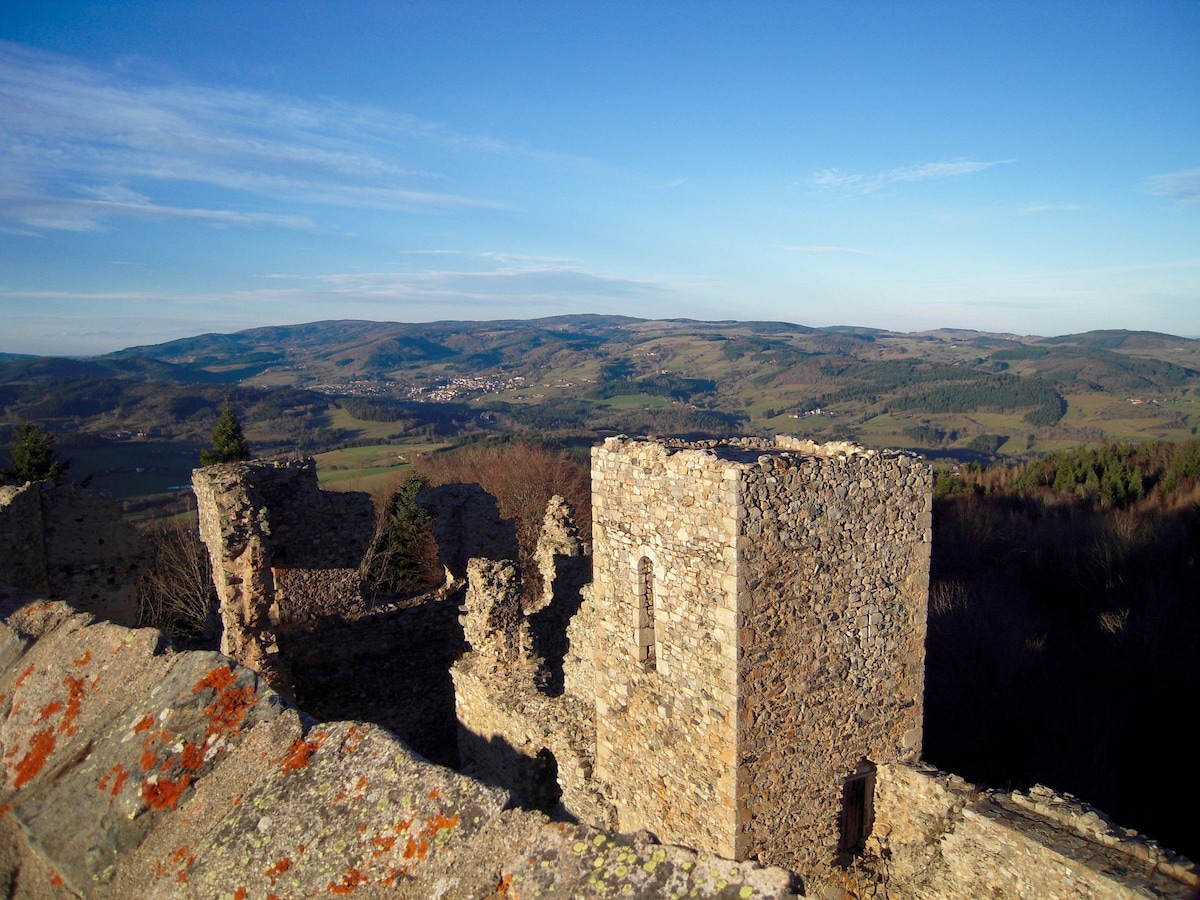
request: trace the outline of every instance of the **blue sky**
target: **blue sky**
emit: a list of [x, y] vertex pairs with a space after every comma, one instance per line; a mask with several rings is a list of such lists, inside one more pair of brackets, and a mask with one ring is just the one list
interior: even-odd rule
[[88, 354], [205, 332], [337, 318], [413, 321], [528, 317], [583, 312], [710, 319], [766, 319], [912, 330], [951, 327], [1048, 335], [1102, 328], [1148, 329], [1200, 337], [1200, 3], [1107, 3], [425, 2], [7, 2], [0, 20], [0, 352]]

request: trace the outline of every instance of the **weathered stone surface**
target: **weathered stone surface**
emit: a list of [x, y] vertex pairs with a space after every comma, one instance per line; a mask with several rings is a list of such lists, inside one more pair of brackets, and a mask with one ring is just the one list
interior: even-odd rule
[[954, 776], [926, 768], [899, 765], [880, 767], [876, 787], [875, 830], [868, 847], [886, 860], [887, 894], [918, 898], [973, 898], [983, 896], [1073, 898], [1195, 897], [1200, 891], [1200, 871], [1188, 860], [1171, 853], [1150, 840], [1114, 825], [1096, 810], [1068, 796], [1037, 785], [1027, 793], [984, 792]]
[[212, 466], [193, 471], [193, 486], [198, 502], [200, 534], [209, 551], [222, 619], [222, 652], [261, 673], [273, 687], [289, 695], [293, 690], [288, 660], [280, 655], [278, 631], [329, 616], [348, 616], [365, 612], [366, 606], [357, 569], [374, 531], [374, 510], [368, 494], [320, 491], [313, 459], [256, 460]]
[[125, 625], [136, 626], [139, 612], [136, 591], [136, 580], [150, 553], [139, 532], [122, 520], [119, 504], [112, 497], [74, 486], [39, 482], [18, 486], [0, 486], [0, 584], [31, 591], [42, 592], [73, 603], [77, 608]]
[[68, 897], [123, 898], [358, 896], [480, 898], [506, 893], [530, 897], [545, 886], [569, 896], [603, 896], [601, 881], [631, 897], [659, 897], [664, 885], [694, 886], [699, 897], [788, 897], [790, 877], [780, 870], [731, 869], [681, 849], [659, 849], [644, 839], [615, 839], [589, 828], [550, 822], [539, 813], [508, 809], [509, 793], [424, 761], [378, 725], [356, 722], [307, 723], [283, 705], [254, 672], [212, 652], [174, 653], [153, 630], [129, 630], [76, 613], [64, 604], [13, 594], [0, 599], [0, 683], [6, 720], [0, 730], [4, 760], [0, 815], [0, 882], [19, 900]]
[[468, 586], [463, 607], [463, 633], [477, 659], [477, 665], [506, 669], [530, 677], [537, 664], [532, 655], [532, 640], [529, 633], [529, 626], [521, 605], [522, 588], [516, 561], [473, 558], [468, 563]]

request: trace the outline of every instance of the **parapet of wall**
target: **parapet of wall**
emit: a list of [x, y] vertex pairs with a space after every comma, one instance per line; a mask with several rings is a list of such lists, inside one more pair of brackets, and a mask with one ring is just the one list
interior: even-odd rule
[[790, 896], [788, 873], [700, 856], [681, 848], [659, 846], [646, 836], [615, 836], [587, 826], [547, 821], [541, 814], [507, 807], [508, 794], [422, 760], [378, 725], [345, 721], [313, 723], [282, 702], [257, 674], [214, 652], [173, 652], [154, 629], [129, 630], [76, 612], [64, 603], [0, 594], [0, 753], [0, 880], [13, 900], [64, 900], [71, 898], [303, 897], [337, 895], [463, 900], [467, 898], [606, 895], [638, 897], [780, 898]]
[[1200, 895], [1200, 868], [1143, 837], [1113, 824], [1103, 814], [1068, 795], [1037, 786], [1026, 793], [983, 792], [957, 777], [926, 768], [890, 764], [878, 768], [875, 791], [875, 828], [867, 849], [882, 858], [882, 874], [888, 895], [951, 900], [989, 896], [1059, 898], [1194, 898]]
[[928, 465], [910, 456], [860, 452], [824, 454], [789, 451], [763, 453], [753, 465], [740, 468], [738, 567], [739, 607], [739, 853], [816, 875], [823, 872], [840, 852], [843, 782], [862, 763], [914, 762], [919, 758], [923, 716], [924, 656], [931, 532], [932, 473]]
[[139, 614], [136, 585], [138, 575], [150, 554], [139, 532], [122, 520], [120, 506], [114, 498], [73, 485], [55, 485], [45, 481], [16, 486], [0, 487], [0, 584], [36, 591], [47, 591], [97, 615], [128, 626], [137, 625]]

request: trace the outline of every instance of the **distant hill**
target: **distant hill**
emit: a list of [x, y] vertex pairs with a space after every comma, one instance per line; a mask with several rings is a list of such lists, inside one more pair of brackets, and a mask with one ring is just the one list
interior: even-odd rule
[[852, 438], [870, 445], [911, 447], [945, 459], [965, 460], [1036, 453], [1109, 439], [1189, 437], [1200, 423], [1200, 341], [1152, 332], [1100, 331], [1044, 338], [946, 328], [910, 334], [860, 327], [815, 328], [783, 322], [648, 320], [621, 316], [571, 315], [528, 320], [410, 323], [337, 320], [199, 336], [83, 359], [0, 356], [0, 424], [32, 416], [62, 430], [94, 435], [139, 430], [170, 440], [204, 441], [220, 401], [228, 395], [245, 414], [251, 439], [275, 449], [400, 439], [415, 431], [447, 437], [513, 431], [597, 436], [613, 432], [702, 435], [741, 431], [754, 433], [795, 432], [822, 438]]

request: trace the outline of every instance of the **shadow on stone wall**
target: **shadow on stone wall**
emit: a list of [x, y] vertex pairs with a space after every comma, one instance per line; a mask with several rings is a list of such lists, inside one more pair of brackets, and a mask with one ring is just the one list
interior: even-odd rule
[[429, 761], [456, 768], [459, 764], [454, 688], [448, 669], [466, 647], [458, 617], [457, 596], [399, 610], [382, 610], [349, 622], [336, 617], [315, 620], [280, 634], [281, 651], [290, 659], [298, 706], [319, 718], [339, 718], [381, 724]]
[[558, 557], [559, 577], [552, 588], [554, 597], [553, 602], [527, 616], [533, 645], [533, 654], [543, 660], [544, 679], [539, 686], [542, 691], [551, 696], [562, 695], [564, 687], [564, 660], [570, 648], [567, 632], [567, 627], [584, 602], [581, 587], [591, 580], [591, 556]]
[[543, 812], [558, 821], [578, 822], [577, 818], [566, 811], [562, 804], [562, 791], [558, 781], [558, 767], [556, 758], [549, 748], [543, 747], [533, 756], [521, 752], [501, 736], [486, 737], [460, 726], [458, 736], [459, 748], [464, 759], [473, 761], [460, 769], [463, 773], [485, 784], [506, 789], [512, 797], [513, 805]]

